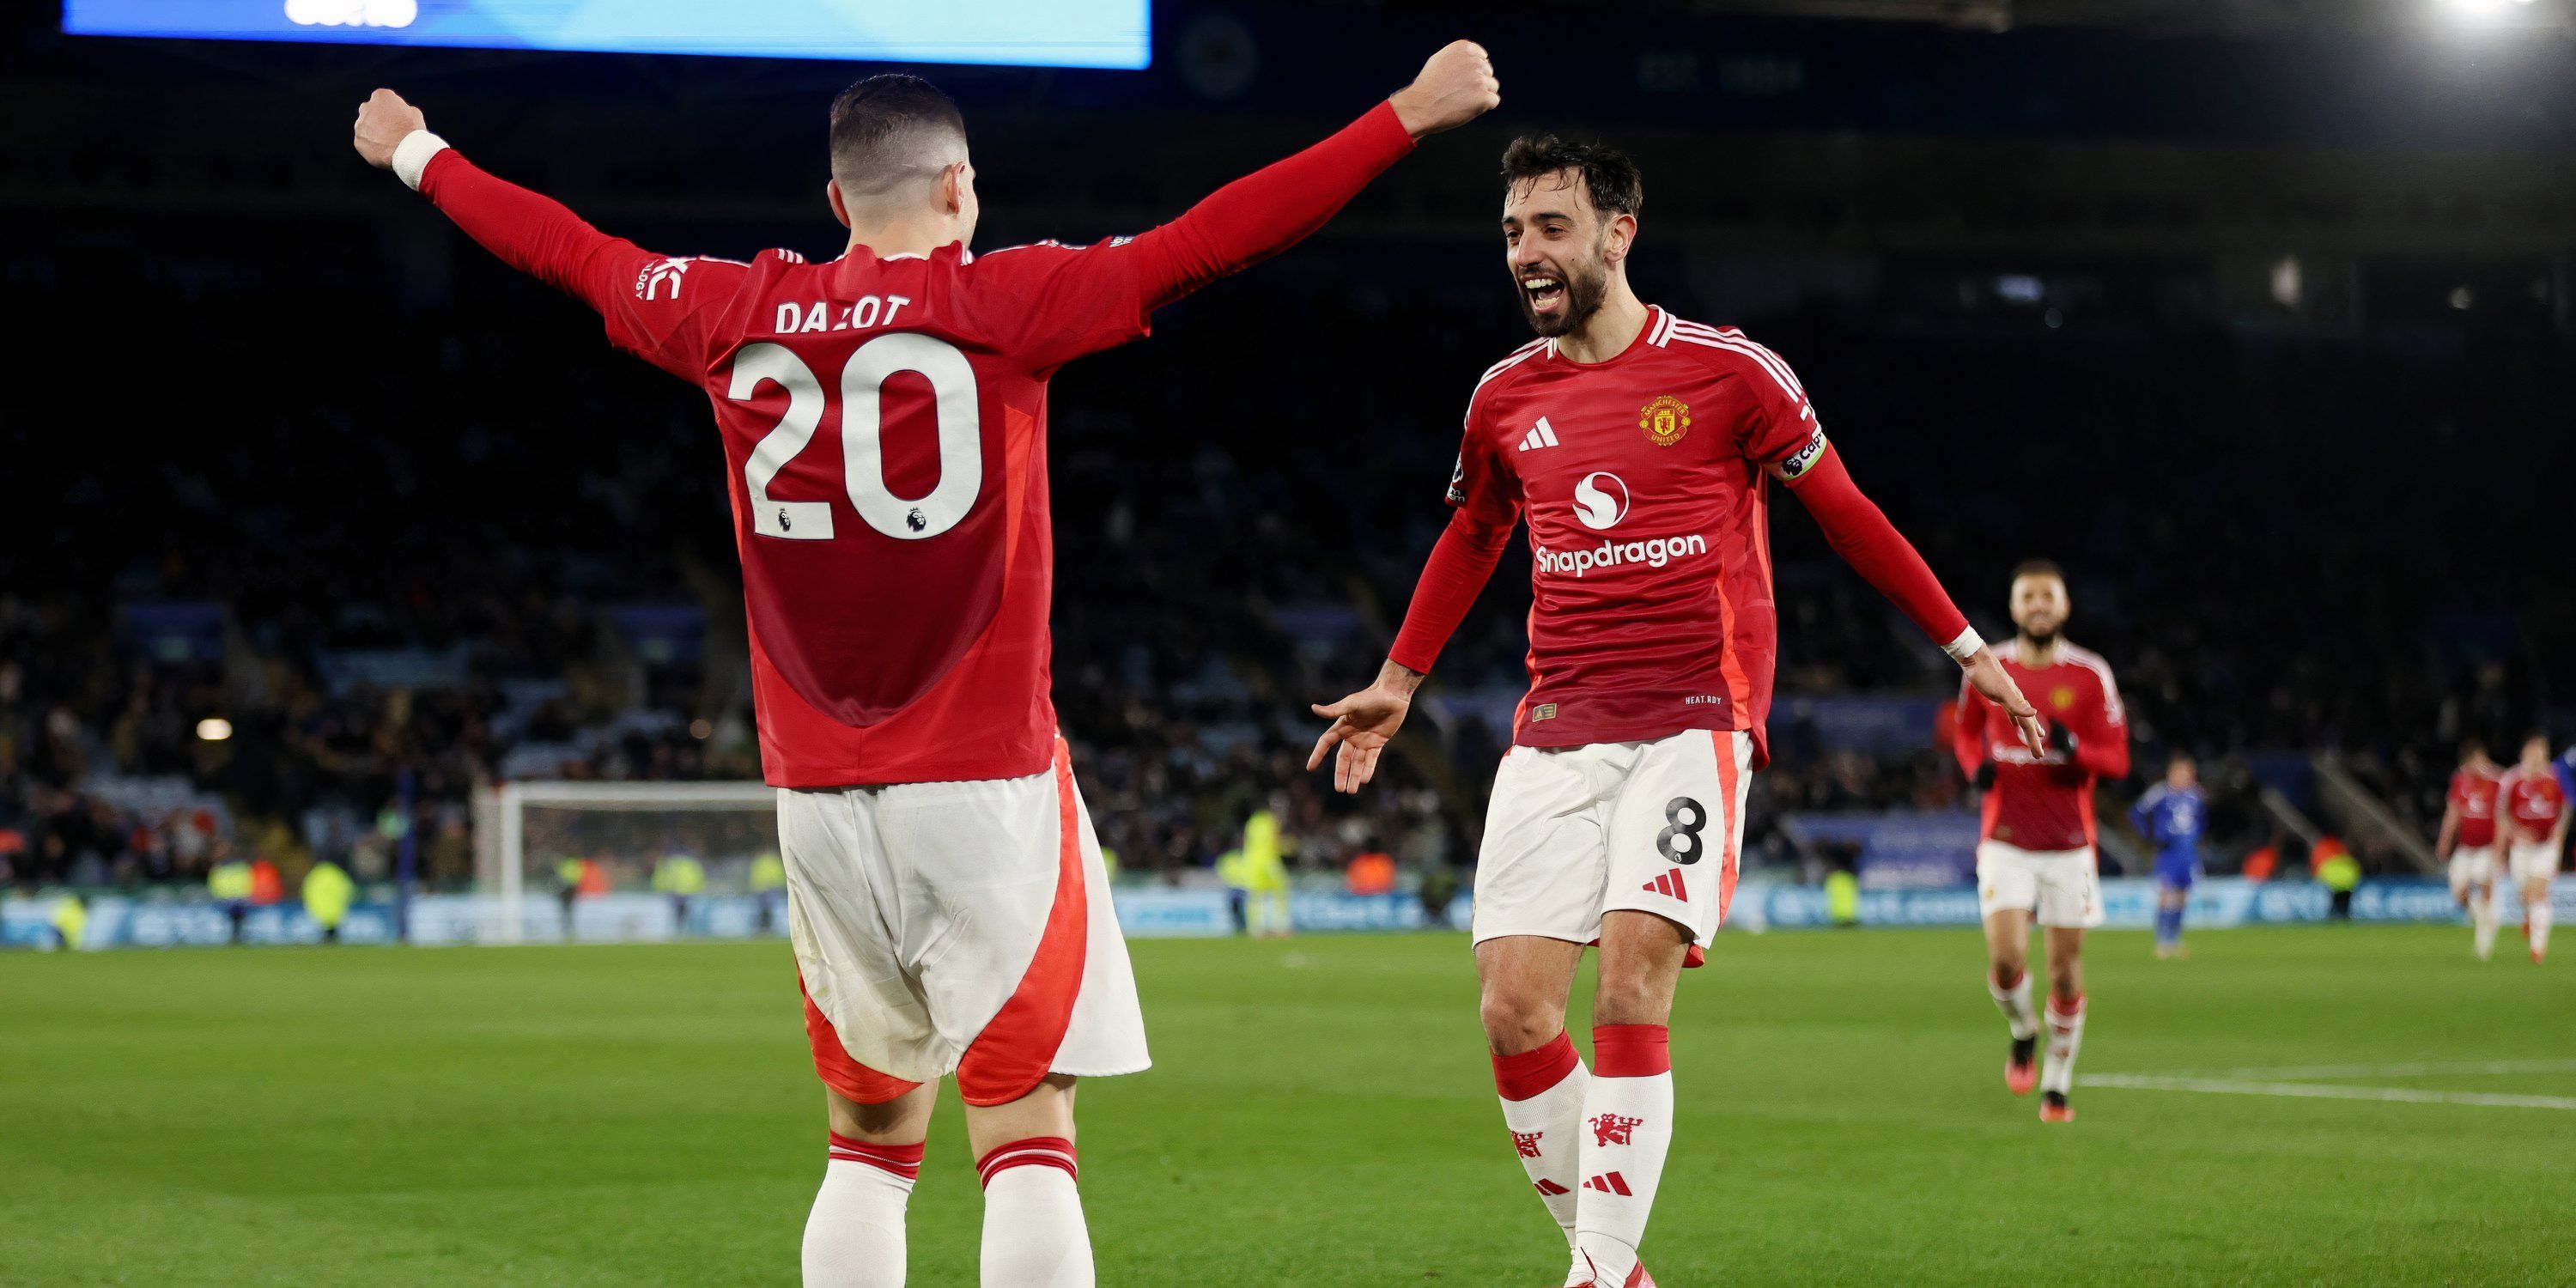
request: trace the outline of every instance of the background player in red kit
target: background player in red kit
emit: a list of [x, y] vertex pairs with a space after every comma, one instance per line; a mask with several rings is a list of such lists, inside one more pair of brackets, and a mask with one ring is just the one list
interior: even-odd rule
[[[1446, 530], [1433, 549], [1390, 657], [1373, 685], [1315, 711], [1332, 719], [1308, 765], [1333, 752], [1339, 790], [1366, 784], [1424, 676], [1491, 573], [1516, 522], [1526, 517], [1534, 552], [1528, 693], [1515, 720], [1515, 745], [1498, 770], [1476, 875], [1474, 932], [1485, 1025], [1508, 1129], [1529, 1177], [1570, 1242], [1568, 1284], [1651, 1285], [1637, 1254], [1673, 1133], [1667, 1023], [1679, 973], [1718, 929], [1735, 882], [1746, 779], [1762, 765], [1776, 644], [1766, 525], [1771, 478], [1796, 491], [1840, 553], [1967, 669], [1971, 684], [2029, 718], [2029, 707], [1911, 546], [1855, 488], [1788, 365], [1738, 332], [1684, 321], [1639, 301], [1625, 277], [1642, 195], [1638, 170], [1616, 151], [1546, 138], [1517, 140], [1504, 155], [1506, 263], [1525, 314], [1540, 337], [1487, 370], [1471, 397]], [[1568, 995], [1584, 947], [1600, 945], [1592, 1068], [1587, 1072], [1563, 1028]]]
[[2014, 571], [2009, 604], [2018, 635], [2001, 663], [2037, 707], [2047, 729], [2043, 746], [2033, 748], [2020, 735], [2019, 723], [1972, 688], [1963, 688], [1954, 749], [1964, 770], [1985, 789], [1977, 863], [1981, 911], [1989, 949], [1989, 990], [2011, 1029], [2006, 1085], [2018, 1096], [2033, 1087], [2032, 1057], [2037, 1035], [2026, 962], [2030, 923], [2042, 926], [2050, 975], [2047, 1060], [2037, 1076], [2043, 1121], [2072, 1121], [2068, 1095], [2085, 1020], [2081, 949], [2085, 929], [2102, 924], [2093, 791], [2097, 779], [2125, 777], [2132, 761], [2124, 710], [2109, 668], [2100, 656], [2066, 641], [2061, 634], [2071, 606], [2063, 573], [2053, 562], [2031, 560]]
[[2536, 733], [2525, 739], [2519, 760], [2499, 780], [2497, 819], [2499, 834], [2498, 852], [2506, 858], [2508, 878], [2518, 887], [2524, 910], [2524, 930], [2533, 962], [2544, 961], [2553, 917], [2549, 894], [2568, 828], [2567, 801], [2550, 757], [2547, 737]]
[[2436, 838], [2436, 856], [2446, 860], [2451, 894], [2472, 919], [2473, 950], [2479, 961], [2490, 958], [2497, 931], [2496, 883], [2504, 877], [2497, 839], [2501, 771], [2481, 739], [2472, 738], [2463, 742], [2461, 763], [2449, 782], [2445, 811]]
[[940, 1077], [956, 1076], [986, 1197], [981, 1276], [988, 1288], [1055, 1288], [1094, 1282], [1073, 1153], [1073, 1077], [1134, 1072], [1149, 1063], [1134, 985], [1089, 818], [1075, 789], [1050, 702], [1047, 627], [1053, 561], [1045, 465], [1047, 381], [1064, 362], [1145, 335], [1152, 310], [1299, 241], [1424, 135], [1472, 120], [1499, 100], [1484, 51], [1463, 41], [1436, 53], [1415, 82], [1325, 142], [1223, 189], [1168, 225], [1083, 249], [1049, 243], [972, 255], [978, 204], [962, 119], [948, 98], [919, 78], [885, 75], [857, 83], [832, 106], [830, 208], [851, 233], [843, 257], [822, 265], [773, 249], [749, 262], [667, 257], [602, 234], [556, 203], [487, 175], [426, 129], [421, 112], [382, 89], [360, 110], [354, 141], [365, 160], [396, 172], [487, 248], [600, 311], [612, 342], [707, 390], [721, 434], [745, 587], [764, 774], [777, 788], [791, 927], [818, 1069], [829, 1090], [830, 1161], [804, 1236], [806, 1284], [887, 1288], [904, 1280], [904, 1213]]

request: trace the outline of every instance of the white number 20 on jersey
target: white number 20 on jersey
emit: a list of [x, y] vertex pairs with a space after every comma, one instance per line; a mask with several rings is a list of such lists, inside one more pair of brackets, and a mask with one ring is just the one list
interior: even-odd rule
[[[842, 369], [839, 388], [847, 495], [854, 509], [874, 530], [902, 540], [927, 539], [949, 530], [964, 518], [981, 492], [982, 474], [979, 409], [973, 371], [966, 357], [948, 342], [915, 332], [877, 336], [856, 350]], [[824, 413], [826, 393], [818, 377], [793, 352], [776, 343], [746, 345], [734, 361], [727, 398], [747, 402], [763, 382], [778, 384], [788, 394], [788, 409], [775, 427], [759, 441], [744, 466], [754, 533], [789, 540], [830, 540], [835, 534], [829, 502], [772, 500], [766, 491], [785, 465], [808, 447]], [[887, 378], [907, 370], [928, 379], [936, 406], [939, 481], [926, 496], [909, 500], [894, 496], [885, 482], [882, 443], [882, 390]]]

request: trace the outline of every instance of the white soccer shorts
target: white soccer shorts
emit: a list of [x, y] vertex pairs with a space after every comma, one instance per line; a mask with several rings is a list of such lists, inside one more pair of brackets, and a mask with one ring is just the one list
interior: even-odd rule
[[2498, 868], [2496, 847], [2491, 844], [2484, 846], [2455, 846], [2448, 864], [2449, 888], [2456, 899], [2473, 886], [2490, 886], [2496, 878]]
[[1975, 854], [1981, 917], [2012, 908], [2032, 912], [2039, 926], [2059, 928], [2091, 928], [2103, 925], [2106, 919], [2095, 851], [2091, 846], [2061, 851], [2033, 851], [1990, 839], [1980, 843]]
[[2517, 841], [2511, 846], [2509, 868], [2511, 880], [2518, 885], [2552, 878], [2557, 870], [2558, 858], [2556, 847], [2546, 841], [2532, 842]]
[[1102, 1076], [1141, 1071], [1150, 1064], [1132, 969], [1115, 917], [1099, 846], [1060, 739], [1052, 771], [1021, 778], [779, 791], [778, 817], [789, 899], [789, 924], [818, 1072], [832, 1089], [860, 1103], [881, 1103], [933, 1079], [953, 1073], [968, 1104], [1003, 1104], [1024, 1095], [1049, 1073]]
[[1583, 943], [1597, 942], [1604, 912], [1631, 909], [1661, 915], [1689, 930], [1693, 965], [1722, 922], [1736, 884], [1751, 753], [1749, 734], [1697, 729], [1653, 741], [1596, 744], [1560, 749], [1513, 746], [1495, 778], [1474, 886], [1473, 940], [1526, 935]]

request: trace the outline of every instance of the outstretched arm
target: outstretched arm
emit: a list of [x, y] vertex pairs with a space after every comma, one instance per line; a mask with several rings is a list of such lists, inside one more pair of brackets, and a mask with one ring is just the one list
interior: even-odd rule
[[485, 173], [426, 130], [424, 114], [391, 90], [379, 88], [361, 107], [353, 134], [356, 149], [371, 165], [395, 171], [406, 184], [423, 193], [469, 235], [507, 263], [604, 311], [607, 291], [618, 284], [598, 269], [603, 256], [619, 248], [642, 255], [633, 244], [605, 235], [558, 202]]
[[1855, 485], [1835, 448], [1818, 433], [1813, 441], [1821, 454], [1812, 461], [1772, 467], [1818, 522], [1834, 550], [1964, 668], [1969, 687], [2006, 709], [2023, 741], [2036, 755], [2043, 752], [2043, 731], [2035, 711], [1944, 590], [1918, 552]]
[[1455, 510], [1427, 559], [1389, 658], [1415, 673], [1427, 673], [1489, 579], [1507, 545], [1512, 527], [1507, 523], [1498, 525], [1464, 507]]
[[1335, 135], [1216, 191], [1178, 218], [1135, 238], [1145, 308], [1159, 308], [1217, 279], [1276, 255], [1319, 229], [1369, 182], [1409, 151], [1419, 139], [1466, 123], [1499, 104], [1499, 87], [1484, 49], [1460, 40], [1435, 53], [1414, 82]]
[[1492, 573], [1510, 536], [1510, 523], [1497, 524], [1464, 506], [1455, 511], [1426, 562], [1396, 642], [1374, 683], [1334, 703], [1313, 705], [1311, 711], [1334, 721], [1319, 738], [1307, 764], [1309, 771], [1319, 767], [1328, 751], [1335, 752], [1335, 788], [1351, 794], [1371, 780], [1381, 751], [1401, 727], [1413, 695]]
[[603, 316], [611, 341], [685, 378], [698, 377], [695, 320], [700, 306], [726, 297], [743, 266], [725, 261], [672, 259], [599, 231], [558, 202], [484, 172], [426, 128], [423, 113], [389, 89], [378, 89], [360, 109], [352, 139], [358, 153], [371, 164], [391, 171], [430, 200], [462, 230], [509, 265], [579, 299]]

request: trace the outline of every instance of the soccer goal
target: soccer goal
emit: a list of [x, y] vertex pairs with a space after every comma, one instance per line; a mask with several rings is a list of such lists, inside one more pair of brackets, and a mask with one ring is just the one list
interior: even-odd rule
[[785, 934], [784, 896], [775, 819], [777, 789], [759, 782], [538, 782], [505, 782], [476, 793], [475, 818], [477, 907], [471, 921], [430, 937], [505, 944], [528, 942], [616, 942]]

